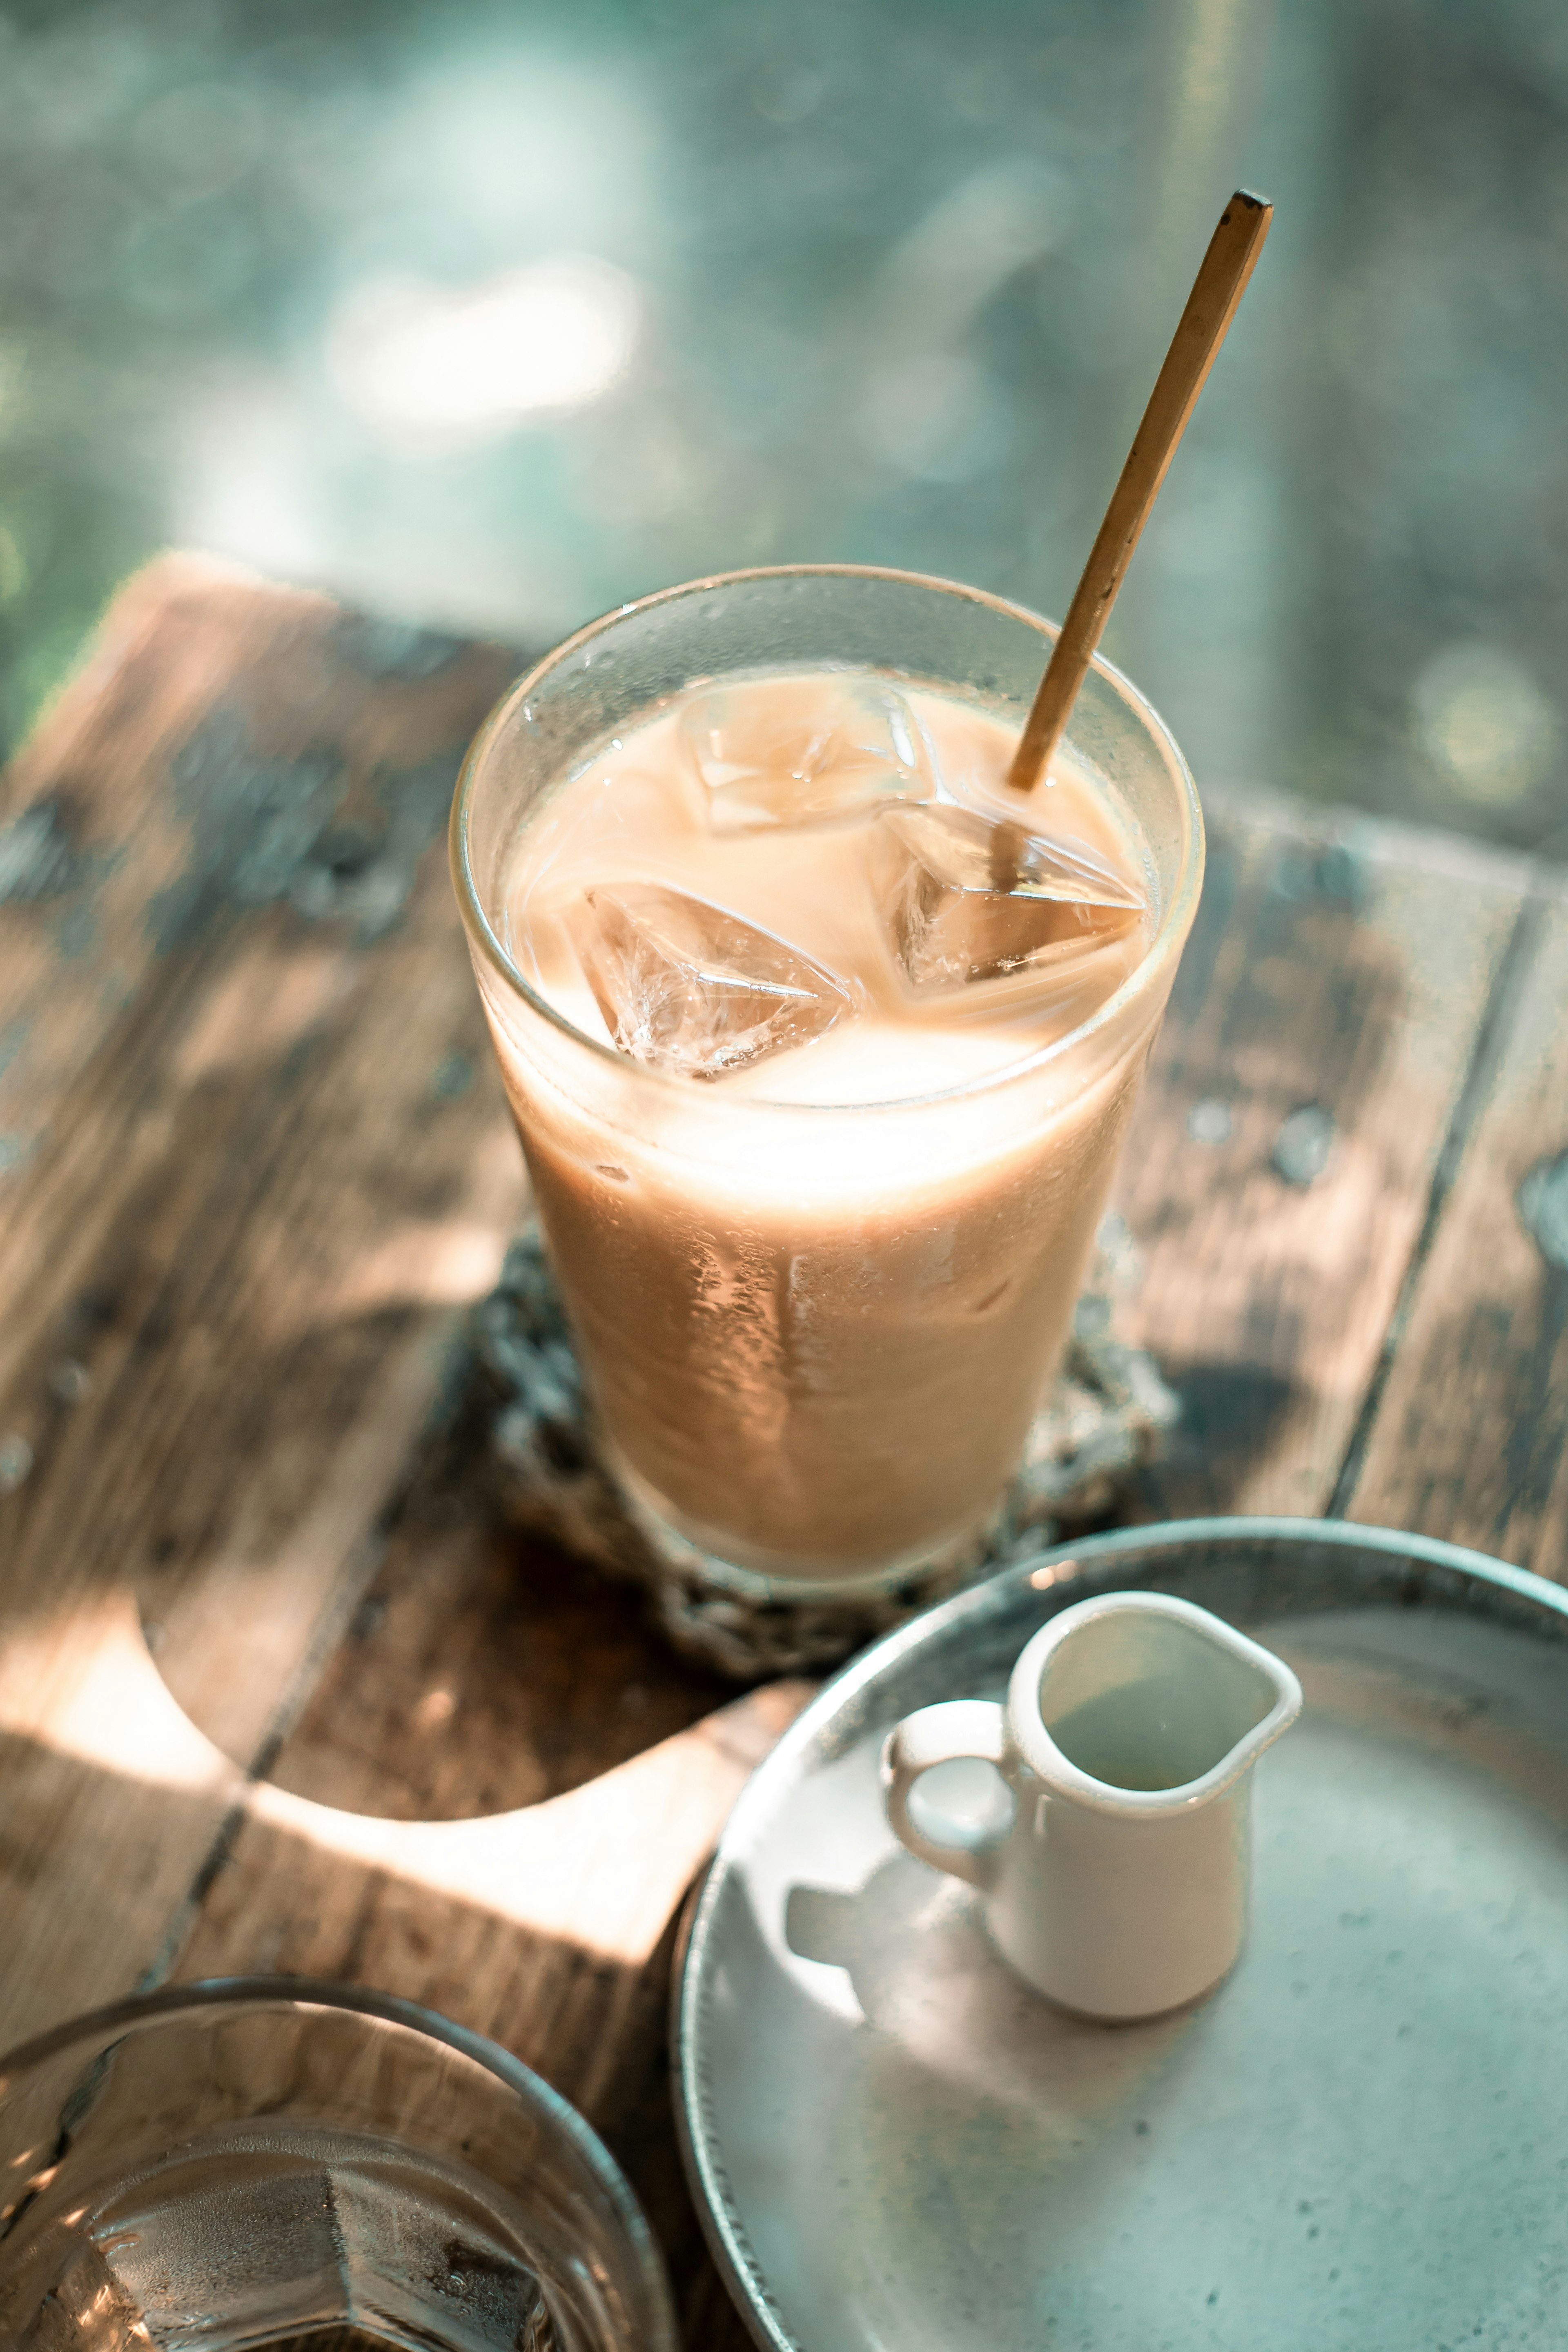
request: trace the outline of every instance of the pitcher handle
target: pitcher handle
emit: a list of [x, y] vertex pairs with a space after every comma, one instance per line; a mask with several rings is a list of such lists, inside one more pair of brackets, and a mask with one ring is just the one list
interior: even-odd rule
[[1002, 1838], [977, 1847], [947, 1843], [926, 1836], [910, 1819], [908, 1801], [921, 1774], [942, 1763], [963, 1759], [982, 1760], [1005, 1772], [1005, 1712], [999, 1704], [976, 1700], [956, 1700], [931, 1705], [904, 1718], [887, 1737], [881, 1760], [881, 1777], [889, 1822], [899, 1840], [917, 1859], [984, 1889], [992, 1885]]

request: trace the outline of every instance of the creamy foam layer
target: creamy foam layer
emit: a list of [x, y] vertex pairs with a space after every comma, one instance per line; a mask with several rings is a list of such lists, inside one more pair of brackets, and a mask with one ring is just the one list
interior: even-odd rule
[[[951, 989], [915, 992], [898, 962], [887, 921], [886, 838], [875, 804], [847, 819], [725, 829], [693, 764], [679, 705], [610, 746], [543, 800], [520, 838], [507, 906], [507, 947], [527, 979], [578, 1032], [603, 1044], [615, 1042], [582, 961], [577, 928], [587, 891], [610, 885], [658, 884], [710, 902], [782, 938], [848, 983], [855, 1011], [812, 1041], [771, 1053], [713, 1081], [728, 1095], [821, 1107], [899, 1101], [972, 1085], [1012, 1066], [1079, 1025], [1121, 985], [1148, 949], [1152, 914], [1117, 918], [1059, 970], [1017, 972]], [[1017, 733], [995, 718], [924, 691], [902, 689], [922, 745], [920, 782], [907, 788], [911, 801], [942, 794], [1026, 831], [1080, 842], [1149, 907], [1148, 868], [1131, 824], [1104, 780], [1066, 761], [1028, 796], [1013, 793], [1004, 782]], [[777, 679], [779, 701], [837, 688], [839, 679]], [[787, 808], [791, 783], [785, 770], [773, 803]]]

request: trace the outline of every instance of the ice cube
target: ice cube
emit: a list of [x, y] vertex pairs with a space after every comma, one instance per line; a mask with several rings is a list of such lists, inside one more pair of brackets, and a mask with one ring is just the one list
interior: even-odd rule
[[1094, 847], [1074, 836], [1048, 836], [953, 803], [940, 803], [885, 812], [873, 864], [881, 910], [898, 961], [910, 985], [920, 991], [957, 987], [1061, 961], [1123, 933], [1144, 904], [1135, 887]]
[[897, 689], [876, 678], [814, 677], [747, 681], [698, 692], [684, 705], [677, 723], [681, 742], [700, 786], [714, 831], [731, 834], [780, 825], [814, 825], [862, 817], [885, 800], [924, 796], [931, 789], [927, 746], [909, 705]]
[[661, 885], [630, 882], [590, 887], [571, 928], [583, 967], [616, 1046], [635, 1058], [690, 1077], [710, 1079], [821, 1035], [854, 1008], [850, 992], [833, 972], [789, 943], [714, 904]]

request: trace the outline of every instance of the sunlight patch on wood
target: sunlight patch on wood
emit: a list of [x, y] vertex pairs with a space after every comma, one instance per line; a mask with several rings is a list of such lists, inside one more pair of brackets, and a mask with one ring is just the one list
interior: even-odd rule
[[146, 1648], [132, 1595], [121, 1590], [78, 1614], [68, 1644], [61, 1645], [58, 1626], [12, 1634], [0, 1676], [0, 1727], [25, 1735], [61, 1754], [153, 1789], [201, 1792], [244, 1804], [254, 1821], [366, 1869], [388, 1874], [542, 1934], [559, 1937], [605, 1958], [639, 1966], [652, 1954], [683, 1891], [706, 1859], [747, 1780], [812, 1695], [813, 1685], [785, 1680], [752, 1692], [595, 1780], [532, 1807], [478, 1819], [418, 1822], [347, 1812], [247, 1778], [191, 1721], [168, 1690]]
[[512, 1228], [510, 1215], [501, 1223], [460, 1220], [405, 1223], [374, 1245], [350, 1269], [332, 1295], [332, 1309], [342, 1316], [363, 1315], [395, 1305], [458, 1305], [474, 1302], [486, 1294], [497, 1281]]
[[419, 1823], [343, 1812], [263, 1783], [251, 1793], [252, 1818], [372, 1870], [383, 1871], [541, 1934], [559, 1937], [605, 1958], [639, 1966], [652, 1954], [685, 1887], [704, 1863], [747, 1779], [812, 1695], [813, 1685], [791, 1680], [753, 1692], [595, 1780], [533, 1807], [479, 1820]]
[[244, 1777], [233, 1762], [197, 1729], [170, 1693], [147, 1652], [133, 1597], [122, 1588], [77, 1608], [66, 1641], [57, 1622], [11, 1629], [0, 1656], [0, 1727], [67, 1756], [153, 1787], [185, 1791], [239, 1794]]
[[258, 944], [243, 950], [215, 989], [200, 1001], [177, 1052], [174, 1074], [186, 1086], [218, 1071], [250, 1063], [277, 1059], [310, 1029], [321, 1024], [360, 975], [347, 952], [311, 947], [281, 953]]

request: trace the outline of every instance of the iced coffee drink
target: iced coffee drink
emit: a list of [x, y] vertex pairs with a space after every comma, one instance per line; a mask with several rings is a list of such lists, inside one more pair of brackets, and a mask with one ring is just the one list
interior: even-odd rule
[[999, 1505], [1062, 1347], [1136, 1088], [1194, 900], [1202, 843], [1190, 780], [1160, 723], [1111, 671], [1090, 677], [1082, 727], [1028, 794], [1005, 782], [1024, 709], [1050, 646], [1046, 624], [972, 593], [893, 575], [831, 571], [738, 576], [652, 600], [583, 634], [522, 684], [475, 746], [454, 819], [454, 856], [479, 979], [549, 1245], [616, 1469], [641, 1508], [742, 1583], [784, 1589], [893, 1580], [974, 1538]]

